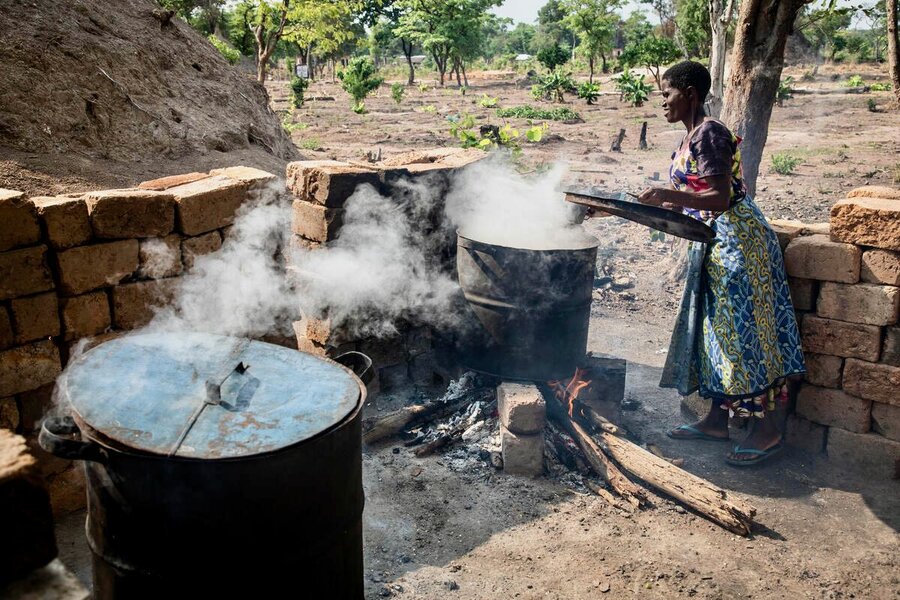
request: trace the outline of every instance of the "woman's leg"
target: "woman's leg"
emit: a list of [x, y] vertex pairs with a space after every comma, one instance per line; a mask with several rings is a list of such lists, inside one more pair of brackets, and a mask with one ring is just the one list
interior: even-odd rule
[[[712, 437], [724, 439], [728, 439], [728, 411], [721, 408], [721, 401], [710, 400], [710, 409], [707, 415], [699, 421], [690, 425], [689, 427]], [[689, 430], [681, 428], [676, 428], [669, 432], [669, 436], [675, 439], [681, 438], [686, 439], [696, 438], [696, 434], [694, 434]]]
[[[776, 412], [775, 410], [767, 410], [763, 417], [751, 419], [749, 435], [738, 447], [739, 449], [766, 451], [778, 445], [782, 440], [782, 434], [778, 426]], [[728, 457], [734, 460], [744, 460], [757, 459], [761, 456], [757, 453], [735, 452], [728, 452]]]

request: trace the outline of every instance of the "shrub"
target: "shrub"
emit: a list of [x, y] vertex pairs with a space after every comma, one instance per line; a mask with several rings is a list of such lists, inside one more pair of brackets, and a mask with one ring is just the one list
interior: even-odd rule
[[[554, 102], [564, 102], [564, 92], [575, 92], [577, 87], [570, 72], [564, 72], [556, 70], [539, 79], [538, 92], [532, 87], [532, 95], [538, 99], [548, 99]], [[537, 93], [541, 96], [538, 98]]]
[[479, 105], [484, 108], [496, 108], [498, 105], [498, 98], [494, 97], [490, 97], [486, 94], [482, 94], [482, 96], [479, 101]]
[[570, 54], [568, 50], [558, 45], [554, 45], [546, 46], [538, 50], [536, 57], [538, 61], [550, 71], [554, 70], [559, 66], [563, 65], [569, 60]]
[[313, 137], [302, 140], [299, 145], [303, 149], [312, 151], [316, 150], [321, 147], [321, 141], [317, 138]]
[[867, 101], [867, 108], [869, 112], [878, 112], [877, 103], [875, 99], [870, 97]]
[[587, 105], [594, 104], [599, 96], [599, 91], [600, 87], [599, 84], [585, 82], [578, 87], [577, 94], [578, 98], [586, 100]]
[[845, 87], [860, 87], [864, 85], [864, 81], [860, 75], [854, 75], [849, 77], [845, 83]]
[[614, 78], [616, 88], [620, 93], [620, 98], [628, 101], [632, 106], [639, 107], [647, 100], [652, 89], [649, 85], [645, 83], [642, 74], [639, 78], [632, 74], [629, 69], [625, 69], [618, 77]]
[[779, 82], [778, 88], [776, 91], [776, 102], [778, 106], [783, 106], [783, 101], [792, 98], [792, 89], [793, 79], [791, 76], [787, 76]]
[[419, 92], [423, 93], [423, 94], [429, 91], [430, 87], [426, 84], [425, 83], [421, 83], [417, 86], [419, 91]]
[[497, 109], [497, 115], [502, 118], [518, 118], [561, 121], [581, 121], [580, 115], [576, 112], [567, 107], [560, 107], [552, 109], [547, 109], [535, 108], [529, 105], [504, 108]]
[[891, 91], [892, 87], [891, 83], [887, 82], [881, 82], [879, 83], [874, 83], [870, 85], [870, 91]]
[[405, 86], [401, 83], [394, 83], [391, 87], [391, 96], [394, 101], [399, 105], [402, 101], [403, 97], [405, 93]]
[[437, 112], [436, 106], [432, 105], [425, 105], [427, 106], [423, 106], [421, 110], [426, 113], [433, 114]]
[[[450, 135], [458, 140], [463, 148], [478, 148], [486, 151], [498, 148], [505, 148], [511, 151], [515, 157], [521, 155], [522, 136], [518, 130], [507, 124], [501, 127], [490, 125], [484, 125], [475, 130], [476, 123], [474, 116], [464, 113], [460, 115], [447, 116], [450, 123]], [[532, 143], [540, 142], [549, 126], [545, 125], [531, 126], [525, 133], [524, 137], [527, 142]]]
[[336, 74], [341, 81], [342, 88], [350, 95], [353, 102], [353, 111], [359, 114], [365, 113], [364, 101], [367, 95], [380, 86], [383, 82], [383, 78], [376, 76], [376, 68], [370, 58], [361, 56], [350, 59], [346, 69], [341, 71]]
[[792, 174], [795, 168], [802, 163], [803, 160], [788, 153], [784, 152], [785, 153], [775, 153], [771, 156], [772, 162], [772, 170], [777, 173], [783, 175], [788, 175]]
[[290, 81], [291, 95], [291, 104], [296, 108], [301, 107], [305, 101], [304, 94], [309, 85], [309, 80], [303, 78], [295, 77]]
[[207, 38], [210, 42], [229, 63], [233, 65], [237, 63], [241, 56], [240, 52], [229, 45], [217, 37], [213, 34], [210, 34]]

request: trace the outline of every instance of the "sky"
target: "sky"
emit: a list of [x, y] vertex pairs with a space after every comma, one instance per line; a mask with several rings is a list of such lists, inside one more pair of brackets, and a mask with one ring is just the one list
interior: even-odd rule
[[[512, 18], [515, 22], [536, 23], [538, 9], [545, 4], [547, 0], [505, 0], [503, 5], [494, 9], [494, 13], [502, 17]], [[634, 1], [625, 2], [622, 12], [625, 16], [629, 14], [639, 7], [638, 3]], [[652, 14], [652, 8], [648, 5], [641, 7], [647, 15], [649, 21], [654, 22], [659, 22]]]

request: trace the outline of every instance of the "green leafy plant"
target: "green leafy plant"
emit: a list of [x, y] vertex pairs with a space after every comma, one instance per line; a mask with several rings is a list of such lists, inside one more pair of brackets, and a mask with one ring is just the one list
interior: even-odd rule
[[649, 85], [645, 83], [643, 75], [639, 77], [635, 76], [629, 69], [625, 69], [618, 77], [614, 78], [616, 88], [620, 93], [620, 99], [628, 101], [632, 106], [639, 107], [649, 98], [649, 94], [652, 89]]
[[429, 92], [430, 88], [427, 84], [423, 83], [420, 83], [417, 87], [420, 93], [424, 93]]
[[383, 78], [376, 76], [376, 67], [370, 58], [363, 56], [351, 58], [346, 69], [341, 71], [337, 75], [341, 82], [342, 88], [351, 96], [353, 111], [358, 114], [363, 114], [365, 110], [364, 101], [366, 97], [383, 83]]
[[307, 124], [300, 122], [293, 122], [293, 115], [289, 113], [290, 114], [286, 114], [281, 123], [282, 127], [289, 135], [296, 131], [300, 131], [305, 129], [309, 126]]
[[650, 235], [650, 242], [665, 242], [666, 238], [665, 232], [653, 230]]
[[870, 84], [870, 90], [879, 92], [882, 91], [891, 91], [892, 87], [891, 83], [887, 82], [881, 82], [877, 83]]
[[421, 110], [426, 113], [433, 114], [437, 112], [436, 106], [432, 105], [425, 105], [427, 106], [423, 106]]
[[786, 152], [776, 153], [771, 155], [772, 163], [772, 170], [777, 173], [783, 175], [790, 175], [794, 172], [795, 168], [803, 162], [801, 158], [792, 155]]
[[[576, 92], [576, 85], [571, 72], [565, 72], [556, 70], [540, 78], [538, 85], [540, 93], [540, 99], [548, 99], [554, 102], [564, 102], [564, 92]], [[531, 93], [535, 95], [534, 88]]]
[[301, 108], [305, 100], [304, 95], [309, 86], [309, 80], [303, 78], [295, 77], [291, 79], [290, 85], [291, 93], [290, 97], [292, 106], [296, 108]]
[[783, 106], [784, 101], [792, 98], [792, 91], [793, 77], [787, 76], [779, 82], [778, 88], [776, 91], [776, 102], [778, 106]]
[[877, 103], [875, 99], [870, 97], [867, 101], [867, 108], [869, 112], [878, 112]]
[[321, 141], [317, 137], [313, 137], [302, 140], [299, 145], [303, 149], [313, 151], [319, 149], [321, 146]]
[[462, 96], [465, 96], [469, 88], [468, 86], [464, 85], [460, 86], [459, 86], [458, 90]]
[[241, 56], [241, 53], [223, 41], [213, 34], [210, 34], [207, 38], [208, 40], [230, 64], [234, 65], [238, 62]]
[[514, 118], [535, 119], [561, 121], [580, 121], [581, 117], [578, 113], [567, 107], [560, 107], [549, 109], [536, 108], [529, 105], [515, 106], [517, 107], [499, 108], [497, 111], [497, 115], [502, 118]]
[[861, 87], [864, 85], [864, 81], [860, 75], [854, 75], [846, 79], [845, 86], [850, 88]]
[[405, 86], [401, 83], [395, 83], [391, 85], [391, 96], [394, 101], [398, 104], [402, 102], [405, 92]]
[[599, 96], [599, 92], [600, 88], [599, 84], [594, 83], [584, 82], [577, 88], [577, 97], [585, 100], [588, 105], [591, 105], [595, 103]]
[[[482, 126], [476, 130], [476, 122], [473, 115], [465, 113], [464, 114], [448, 116], [447, 118], [450, 123], [450, 135], [458, 140], [463, 148], [477, 148], [487, 151], [498, 148], [504, 148], [510, 150], [515, 158], [521, 154], [522, 139], [523, 137], [519, 130], [506, 123], [503, 127], [487, 125]], [[536, 143], [541, 141], [545, 132], [549, 127], [545, 124], [531, 127], [525, 131], [524, 140], [529, 143]]]
[[537, 60], [550, 71], [554, 70], [559, 66], [563, 65], [569, 60], [570, 54], [568, 50], [556, 44], [553, 44], [539, 49], [536, 56]]
[[482, 94], [482, 96], [479, 101], [479, 105], [484, 108], [497, 108], [499, 100], [495, 97], [490, 97], [486, 94]]

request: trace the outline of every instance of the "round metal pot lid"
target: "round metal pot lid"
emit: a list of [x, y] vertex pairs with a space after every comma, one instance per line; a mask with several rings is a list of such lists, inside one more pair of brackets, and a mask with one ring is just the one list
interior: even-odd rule
[[306, 440], [341, 422], [357, 407], [361, 396], [360, 382], [350, 371], [331, 361], [279, 346], [243, 339], [199, 333], [138, 334], [106, 342], [85, 353], [68, 367], [59, 382], [60, 391], [86, 425], [110, 439], [129, 448], [158, 455], [205, 459], [234, 458], [269, 452]]

